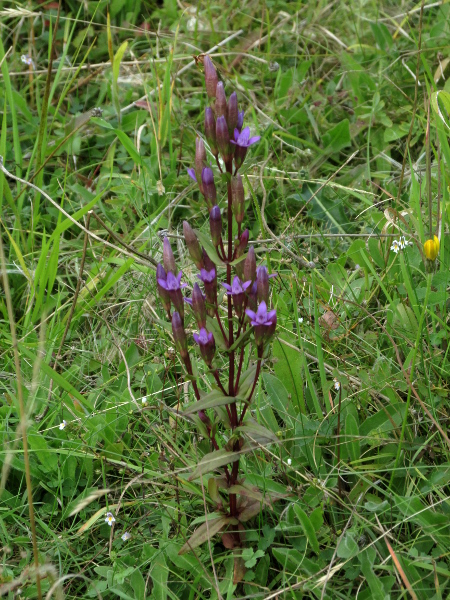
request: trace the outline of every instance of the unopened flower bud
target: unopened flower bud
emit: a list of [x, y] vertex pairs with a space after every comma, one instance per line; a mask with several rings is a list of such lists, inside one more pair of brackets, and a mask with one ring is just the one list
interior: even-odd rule
[[216, 90], [218, 79], [217, 72], [209, 56], [206, 55], [203, 62], [204, 66], [205, 82], [207, 94], [209, 98], [215, 98], [216, 94]]
[[213, 172], [210, 167], [203, 167], [201, 178], [203, 187], [203, 192], [209, 211], [215, 205], [217, 204], [216, 197], [217, 199], [217, 194], [215, 185]]
[[217, 118], [216, 125], [216, 139], [218, 148], [225, 163], [229, 161], [231, 154], [231, 150], [230, 137], [226, 120], [225, 116], [221, 116]]
[[195, 233], [190, 225], [187, 221], [183, 221], [183, 231], [186, 244], [190, 255], [195, 264], [200, 269], [204, 266], [203, 255], [202, 249]]
[[177, 311], [174, 311], [172, 318], [172, 331], [175, 344], [177, 350], [182, 358], [184, 359], [188, 356], [187, 345], [187, 340], [182, 319]]
[[197, 180], [199, 183], [200, 190], [202, 186], [201, 181], [201, 177], [202, 171], [206, 164], [206, 152], [203, 140], [199, 137], [196, 138], [195, 165], [195, 171]]
[[244, 118], [244, 112], [243, 110], [238, 112], [238, 116], [236, 128], [237, 128], [240, 133], [241, 131], [243, 126]]
[[227, 110], [227, 121], [229, 129], [230, 137], [234, 134], [234, 130], [237, 128], [238, 120], [238, 106], [237, 95], [234, 91], [230, 96], [228, 101]]
[[238, 173], [236, 176], [232, 177], [231, 181], [232, 201], [232, 208], [235, 219], [238, 224], [242, 223], [244, 219], [245, 199], [244, 189], [243, 182], [241, 177]]
[[225, 94], [223, 82], [219, 81], [216, 87], [216, 96], [215, 109], [216, 117], [218, 118], [222, 116], [226, 118], [227, 114], [227, 105], [226, 94]]
[[205, 328], [201, 328], [198, 334], [194, 333], [193, 335], [195, 342], [199, 345], [202, 357], [207, 365], [210, 366], [214, 357], [215, 351], [215, 341], [212, 332], [207, 332]]
[[433, 239], [429, 239], [425, 242], [424, 247], [424, 254], [428, 260], [433, 261], [438, 257], [440, 245], [438, 237], [435, 235]]
[[212, 109], [208, 106], [205, 111], [205, 133], [207, 141], [211, 150], [212, 154], [216, 157], [218, 156], [218, 151], [216, 139], [216, 123], [214, 115]]
[[246, 229], [242, 232], [236, 251], [236, 257], [242, 256], [246, 249], [248, 244], [249, 238], [249, 231], [250, 230]]
[[254, 282], [256, 277], [256, 259], [254, 247], [250, 246], [247, 256], [244, 262], [244, 280]]
[[192, 298], [192, 307], [195, 318], [199, 329], [206, 327], [206, 306], [204, 297], [198, 284], [196, 282], [193, 287]]
[[220, 245], [222, 230], [222, 225], [221, 212], [219, 206], [215, 205], [211, 210], [209, 215], [210, 223], [210, 227], [211, 239], [213, 244], [216, 248]]
[[170, 296], [168, 290], [163, 287], [159, 282], [159, 280], [166, 281], [167, 277], [164, 268], [161, 264], [158, 264], [156, 270], [157, 287], [158, 293], [164, 308], [166, 312], [170, 311], [171, 303]]
[[166, 273], [170, 271], [175, 274], [177, 270], [175, 260], [171, 246], [171, 245], [167, 237], [165, 237], [163, 243], [163, 262]]
[[256, 279], [257, 283], [257, 296], [258, 302], [264, 302], [268, 305], [269, 293], [269, 277], [267, 268], [264, 266], [260, 266], [257, 270], [257, 275]]

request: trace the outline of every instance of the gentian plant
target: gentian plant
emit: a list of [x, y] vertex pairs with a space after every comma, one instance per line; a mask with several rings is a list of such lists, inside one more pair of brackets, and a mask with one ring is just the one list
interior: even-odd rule
[[[171, 322], [174, 342], [192, 385], [196, 400], [181, 415], [194, 421], [201, 434], [210, 439], [211, 451], [204, 456], [190, 475], [189, 481], [205, 477], [210, 500], [219, 516], [200, 526], [179, 552], [186, 552], [218, 533], [222, 533], [222, 541], [227, 548], [235, 549], [237, 560], [245, 538], [245, 523], [260, 512], [262, 506], [270, 506], [274, 498], [268, 499], [262, 491], [246, 483], [240, 473], [240, 460], [242, 455], [270, 442], [276, 441], [276, 437], [255, 420], [250, 409], [269, 344], [277, 325], [276, 311], [270, 309], [269, 273], [265, 266], [257, 267], [254, 247], [249, 245], [249, 231], [242, 228], [245, 214], [243, 182], [240, 173], [250, 146], [258, 142], [259, 136], [250, 137], [250, 127], [244, 127], [244, 113], [238, 109], [238, 99], [234, 91], [227, 100], [223, 85], [210, 58], [206, 56], [204, 60], [206, 89], [210, 103], [205, 112], [205, 139], [197, 137], [194, 166], [187, 171], [196, 182], [209, 211], [209, 236], [192, 228], [188, 222], [183, 223], [184, 238], [191, 258], [199, 271], [190, 298], [183, 296], [182, 272], [177, 269], [174, 256], [168, 239], [163, 240], [163, 265], [157, 266], [157, 287], [162, 304]], [[227, 200], [224, 208], [219, 207], [216, 180], [227, 185]], [[200, 389], [200, 370], [193, 367], [202, 361], [204, 365], [204, 379], [212, 384], [212, 391], [205, 392]], [[188, 311], [196, 320], [197, 330], [191, 338], [185, 331]], [[207, 147], [214, 166], [208, 163]], [[226, 296], [226, 309], [222, 306], [221, 299]]]

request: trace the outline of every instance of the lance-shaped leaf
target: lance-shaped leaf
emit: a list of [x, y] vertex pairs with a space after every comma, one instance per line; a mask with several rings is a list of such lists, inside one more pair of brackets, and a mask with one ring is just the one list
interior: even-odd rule
[[219, 257], [217, 253], [216, 249], [207, 235], [203, 232], [196, 229], [195, 228], [194, 232], [197, 236], [197, 237], [201, 244], [204, 248], [212, 262], [216, 265], [221, 266], [225, 266], [225, 264]]
[[219, 449], [221, 450], [214, 451], [205, 455], [198, 464], [193, 473], [189, 476], [188, 481], [191, 481], [201, 476], [225, 465], [234, 462], [239, 459], [241, 452], [235, 451], [228, 451], [224, 449]]
[[272, 508], [272, 503], [271, 505], [270, 499], [267, 494], [262, 493], [256, 486], [251, 486], [247, 484], [237, 484], [229, 487], [227, 491], [233, 494], [237, 494], [253, 500], [255, 500]]
[[245, 398], [250, 391], [253, 385], [256, 372], [256, 366], [255, 364], [242, 373], [239, 386], [238, 392], [240, 396]]
[[296, 516], [300, 522], [305, 535], [309, 542], [313, 551], [317, 554], [319, 554], [319, 545], [314, 528], [309, 518], [303, 510], [297, 505], [293, 503], [293, 509]]
[[272, 432], [263, 426], [258, 423], [257, 421], [250, 417], [249, 417], [244, 421], [243, 425], [235, 429], [236, 432], [240, 432], [245, 434], [252, 441], [254, 441], [262, 445], [266, 445], [270, 443], [278, 443], [279, 441], [276, 435]]
[[186, 553], [202, 544], [224, 528], [230, 521], [230, 517], [222, 516], [212, 520], [207, 521], [198, 527], [194, 532], [187, 542], [183, 545], [178, 554], [181, 555]]
[[234, 403], [236, 399], [225, 395], [219, 390], [214, 390], [199, 400], [191, 404], [181, 413], [185, 416], [198, 412], [198, 411]]
[[252, 501], [244, 507], [240, 513], [239, 512], [238, 518], [240, 522], [246, 522], [260, 513], [262, 507], [260, 501], [256, 500]]

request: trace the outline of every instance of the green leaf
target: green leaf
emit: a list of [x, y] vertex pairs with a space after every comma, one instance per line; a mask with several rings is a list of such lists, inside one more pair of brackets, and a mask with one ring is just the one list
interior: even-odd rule
[[157, 600], [167, 600], [167, 590], [168, 574], [169, 572], [163, 552], [159, 552], [154, 562], [152, 560], [151, 576], [153, 583], [151, 598]]
[[215, 265], [220, 266], [224, 266], [223, 261], [219, 257], [217, 253], [216, 249], [209, 238], [209, 236], [200, 230], [194, 229], [194, 231], [198, 238], [202, 246], [203, 246], [209, 257]]
[[325, 133], [322, 137], [324, 147], [326, 153], [334, 153], [338, 152], [351, 144], [350, 128], [348, 119], [345, 119], [339, 123]]
[[128, 45], [128, 41], [124, 41], [118, 49], [115, 54], [112, 68], [113, 72], [113, 78], [116, 83], [118, 81], [117, 80], [119, 76], [120, 68], [120, 64], [122, 60], [124, 54], [126, 50]]
[[286, 424], [293, 429], [296, 418], [296, 414], [289, 399], [288, 393], [282, 382], [276, 377], [267, 373], [263, 373], [263, 380], [267, 394], [270, 400], [270, 403], [278, 413], [279, 417], [285, 421]]
[[337, 555], [339, 558], [348, 559], [352, 557], [357, 555], [359, 551], [358, 545], [354, 539], [352, 532], [347, 532], [341, 539], [338, 544], [337, 551]]
[[349, 413], [346, 417], [345, 424], [345, 429], [346, 443], [347, 449], [350, 459], [352, 463], [358, 461], [360, 458], [360, 452], [359, 429], [358, 424], [353, 414]]
[[190, 404], [186, 409], [182, 411], [181, 415], [187, 416], [198, 412], [198, 411], [234, 403], [236, 402], [236, 398], [232, 397], [226, 396], [219, 390], [214, 390], [201, 399]]
[[225, 449], [221, 449], [209, 453], [204, 456], [198, 464], [193, 473], [189, 476], [188, 481], [191, 481], [205, 474], [213, 471], [216, 469], [233, 462], [239, 459], [241, 452], [228, 451]]
[[279, 441], [276, 435], [272, 432], [260, 424], [255, 420], [251, 417], [247, 417], [242, 426], [240, 426], [235, 429], [236, 432], [241, 432], [247, 435], [251, 441], [255, 441], [262, 445], [266, 445], [272, 443], [278, 443]]
[[319, 544], [316, 535], [315, 530], [310, 520], [306, 514], [297, 504], [293, 504], [293, 509], [296, 516], [300, 522], [305, 535], [313, 551], [317, 554], [319, 554]]
[[182, 547], [179, 552], [180, 556], [199, 546], [223, 529], [230, 521], [230, 517], [222, 516], [212, 520], [207, 521], [198, 527], [186, 543]]

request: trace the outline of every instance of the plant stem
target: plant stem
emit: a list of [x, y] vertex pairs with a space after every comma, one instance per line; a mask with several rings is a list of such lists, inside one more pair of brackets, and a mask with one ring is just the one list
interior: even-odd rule
[[[227, 186], [228, 211], [227, 215], [228, 227], [228, 252], [227, 275], [227, 284], [231, 285], [231, 263], [233, 259], [233, 234], [232, 229], [233, 224], [232, 203], [231, 176]], [[233, 323], [233, 312], [232, 297], [230, 293], [228, 296], [228, 339], [230, 347], [233, 345], [234, 338]], [[229, 396], [233, 397], [235, 385], [234, 383], [235, 353], [233, 351], [229, 353], [229, 383], [228, 381]], [[236, 494], [229, 494], [230, 510], [230, 514], [233, 518], [237, 516], [237, 499]], [[231, 410], [231, 426], [232, 432], [238, 425], [238, 418], [236, 404], [232, 403], [230, 408]], [[234, 485], [238, 479], [239, 465], [239, 459], [233, 463], [231, 475], [230, 485]], [[226, 170], [228, 174], [232, 175], [232, 159], [226, 162]], [[239, 448], [238, 440], [234, 445], [233, 450], [238, 452]]]

